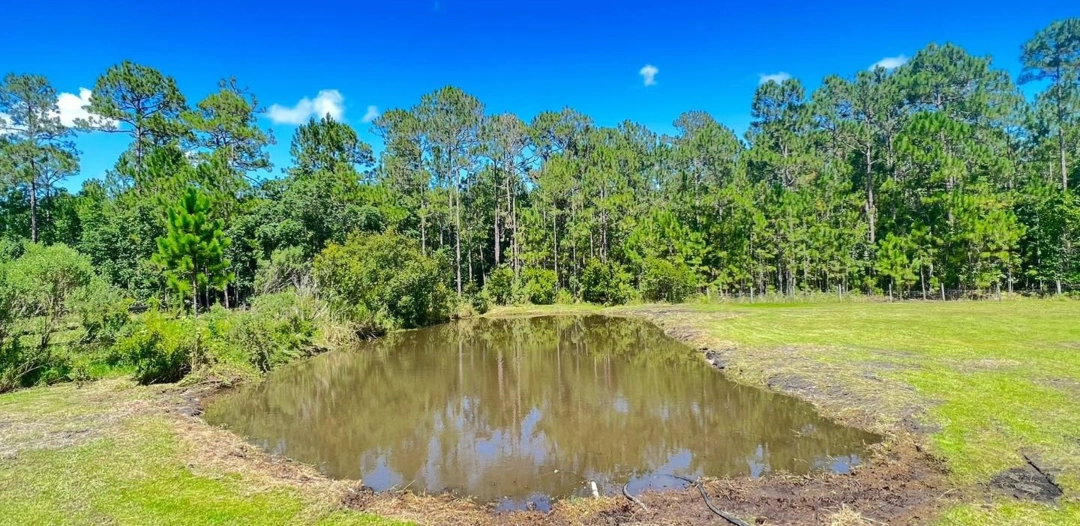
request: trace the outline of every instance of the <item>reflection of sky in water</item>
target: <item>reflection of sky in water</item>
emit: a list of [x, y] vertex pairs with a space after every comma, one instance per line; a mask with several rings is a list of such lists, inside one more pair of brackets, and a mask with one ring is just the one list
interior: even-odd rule
[[498, 509], [550, 509], [551, 498], [589, 494], [588, 481], [595, 481], [604, 494], [619, 494], [624, 482], [631, 493], [685, 487], [686, 482], [667, 476], [761, 476], [780, 471], [803, 472], [814, 468], [845, 472], [859, 462], [863, 445], [875, 437], [822, 420], [807, 404], [731, 383], [707, 367], [697, 354], [663, 336], [656, 328], [630, 321], [594, 318], [552, 319], [482, 321], [470, 337], [463, 337], [451, 326], [407, 332], [384, 350], [331, 353], [272, 374], [265, 383], [224, 398], [207, 409], [207, 420], [226, 424], [266, 450], [308, 462], [333, 477], [360, 479], [375, 490], [406, 487], [432, 493], [448, 491], [495, 503]]

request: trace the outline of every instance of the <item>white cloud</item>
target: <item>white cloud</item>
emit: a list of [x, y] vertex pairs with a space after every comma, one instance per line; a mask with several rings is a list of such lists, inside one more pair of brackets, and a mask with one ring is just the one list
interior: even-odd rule
[[320, 119], [328, 114], [333, 120], [341, 121], [344, 111], [343, 103], [344, 98], [337, 89], [321, 90], [314, 99], [302, 98], [293, 108], [274, 104], [267, 110], [266, 114], [275, 124], [289, 124], [298, 125], [303, 124], [313, 117]]
[[369, 123], [373, 121], [379, 117], [380, 113], [377, 106], [372, 105], [368, 105], [365, 115], [361, 119], [363, 123]]
[[763, 85], [770, 82], [775, 82], [779, 84], [793, 77], [789, 73], [781, 71], [776, 73], [768, 74], [759, 74], [759, 85]]
[[[76, 119], [89, 120], [92, 115], [83, 107], [90, 104], [92, 96], [91, 90], [84, 88], [80, 88], [78, 95], [70, 93], [61, 93], [57, 99], [58, 117], [63, 125], [69, 127], [74, 127]], [[108, 127], [114, 127], [119, 124], [114, 120], [98, 117], [94, 124], [98, 124]]]
[[894, 57], [887, 57], [880, 60], [869, 67], [869, 70], [873, 71], [878, 68], [883, 68], [889, 70], [894, 69], [906, 63], [909, 59], [904, 55], [899, 55]]
[[0, 113], [0, 137], [6, 134], [15, 133], [16, 129], [12, 129], [13, 126], [11, 120], [10, 116], [4, 113]]
[[644, 86], [648, 87], [656, 84], [655, 78], [659, 71], [656, 67], [650, 64], [648, 64], [640, 69], [639, 73], [643, 78]]
[[[94, 127], [111, 128], [118, 126], [118, 121], [111, 119], [106, 119], [88, 112], [84, 107], [90, 104], [92, 96], [92, 91], [86, 88], [80, 88], [78, 95], [70, 93], [59, 93], [56, 104], [57, 111], [49, 112], [53, 118], [58, 118], [63, 126], [71, 128], [75, 127], [77, 119], [90, 122], [91, 117], [95, 117], [93, 123]], [[14, 125], [10, 116], [0, 113], [0, 135], [7, 133], [13, 133], [25, 127]]]

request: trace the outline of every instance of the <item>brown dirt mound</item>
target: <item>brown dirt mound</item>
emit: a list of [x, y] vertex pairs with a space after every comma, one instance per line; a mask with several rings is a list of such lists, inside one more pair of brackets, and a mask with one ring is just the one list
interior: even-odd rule
[[[913, 445], [905, 444], [848, 474], [824, 474], [808, 476], [772, 476], [756, 479], [744, 478], [711, 480], [704, 483], [711, 502], [719, 508], [751, 524], [821, 524], [836, 521], [838, 517], [853, 517], [892, 524], [926, 524], [952, 492], [937, 461], [917, 451]], [[580, 524], [611, 525], [651, 524], [678, 525], [716, 524], [725, 522], [711, 512], [696, 488], [648, 493], [640, 496], [648, 512], [621, 496], [558, 501], [549, 513], [527, 512], [496, 513], [492, 508], [448, 496], [419, 496], [403, 492], [379, 493], [361, 487], [350, 490], [342, 503], [349, 508], [373, 512], [390, 517], [412, 520], [425, 524], [515, 524], [558, 525]]]

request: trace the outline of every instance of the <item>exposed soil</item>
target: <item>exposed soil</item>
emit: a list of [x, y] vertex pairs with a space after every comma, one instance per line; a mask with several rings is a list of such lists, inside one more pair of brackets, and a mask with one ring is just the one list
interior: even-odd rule
[[[713, 505], [751, 524], [819, 524], [831, 522], [834, 516], [843, 513], [890, 524], [925, 524], [948, 499], [950, 492], [940, 468], [909, 444], [878, 456], [879, 460], [857, 469], [851, 475], [823, 474], [811, 476], [780, 476], [710, 480], [704, 484]], [[581, 524], [613, 525], [620, 524], [714, 524], [725, 522], [711, 512], [696, 488], [649, 493], [639, 496], [647, 511], [621, 496], [558, 502], [549, 513], [526, 512], [496, 513], [490, 508], [447, 496], [417, 496], [402, 492], [377, 493], [358, 485], [350, 489], [342, 502], [350, 508], [424, 522], [466, 524], [539, 524], [548, 525]]]
[[1018, 499], [1027, 499], [1044, 502], [1052, 501], [1059, 497], [1063, 494], [1061, 489], [1057, 486], [1049, 476], [1029, 466], [1007, 469], [994, 476], [990, 483], [991, 487], [1004, 492]]

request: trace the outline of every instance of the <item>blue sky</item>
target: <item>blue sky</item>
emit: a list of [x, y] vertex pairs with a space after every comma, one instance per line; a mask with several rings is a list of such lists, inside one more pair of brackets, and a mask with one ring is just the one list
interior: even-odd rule
[[[707, 0], [611, 1], [418, 0], [290, 2], [203, 1], [134, 3], [127, 1], [34, 2], [13, 0], [5, 4], [0, 28], [0, 72], [45, 74], [70, 103], [110, 65], [125, 59], [149, 65], [175, 77], [191, 105], [215, 89], [218, 80], [232, 75], [254, 91], [263, 105], [295, 110], [275, 113], [279, 120], [306, 115], [308, 106], [338, 112], [370, 142], [378, 143], [363, 120], [370, 106], [382, 109], [413, 106], [423, 94], [451, 83], [478, 97], [491, 113], [511, 111], [527, 120], [540, 111], [572, 107], [609, 126], [629, 118], [662, 133], [672, 131], [671, 123], [683, 110], [704, 109], [740, 133], [748, 127], [750, 99], [762, 76], [784, 72], [800, 79], [812, 90], [827, 73], [850, 75], [888, 57], [909, 57], [929, 42], [953, 42], [978, 55], [992, 55], [997, 66], [1018, 73], [1020, 45], [1052, 20], [1080, 15], [1080, 8], [1071, 0], [1030, 0], [1026, 2], [929, 0], [882, 2], [869, 0], [724, 2]], [[76, 189], [86, 177], [100, 177], [126, 146], [126, 138], [99, 133], [79, 137], [83, 171], [67, 185]], [[288, 147], [295, 125], [265, 117], [261, 120], [279, 139], [271, 151], [276, 173], [289, 163]], [[656, 69], [653, 84], [647, 86], [642, 71], [648, 64]]]

